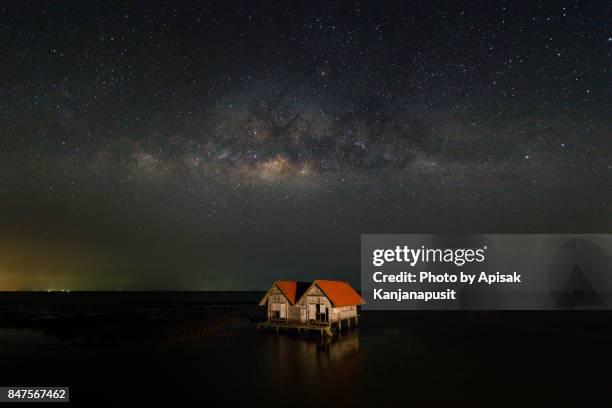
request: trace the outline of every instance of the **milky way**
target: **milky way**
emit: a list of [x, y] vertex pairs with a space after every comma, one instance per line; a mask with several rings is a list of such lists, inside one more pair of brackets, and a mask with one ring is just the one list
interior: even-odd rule
[[78, 1], [47, 4], [20, 1], [1, 4], [0, 160], [0, 243], [0, 289], [260, 289], [275, 277], [311, 278], [326, 275], [357, 282], [359, 234], [371, 232], [609, 232], [612, 172], [610, 106], [610, 54], [612, 43], [607, 2], [347, 3], [158, 2], [85, 5]]

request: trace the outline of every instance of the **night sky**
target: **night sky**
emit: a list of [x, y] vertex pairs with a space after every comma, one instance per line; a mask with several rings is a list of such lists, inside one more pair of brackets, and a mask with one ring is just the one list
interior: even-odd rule
[[445, 232], [500, 233], [612, 232], [611, 17], [610, 2], [492, 2], [270, 2], [266, 1], [156, 2], [21, 1], [0, 3], [0, 290], [116, 290], [151, 289], [174, 290], [265, 289], [273, 279], [343, 279], [359, 285], [359, 249], [361, 233], [424, 233]]

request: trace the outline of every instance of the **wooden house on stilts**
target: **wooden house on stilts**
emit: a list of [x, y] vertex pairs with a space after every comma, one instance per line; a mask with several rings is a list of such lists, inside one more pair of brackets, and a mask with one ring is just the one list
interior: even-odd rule
[[312, 282], [288, 281], [276, 281], [260, 301], [260, 306], [267, 306], [267, 321], [259, 324], [257, 329], [295, 330], [299, 333], [318, 331], [323, 335], [333, 335], [334, 331], [338, 331], [343, 328], [358, 324], [357, 306], [365, 303], [360, 295], [347, 283], [342, 281], [322, 280], [316, 280]]

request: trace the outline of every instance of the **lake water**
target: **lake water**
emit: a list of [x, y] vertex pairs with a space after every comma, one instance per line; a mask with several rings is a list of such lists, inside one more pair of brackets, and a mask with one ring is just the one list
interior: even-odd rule
[[391, 406], [426, 403], [431, 406], [464, 404], [472, 406], [492, 406], [541, 402], [583, 402], [594, 397], [607, 398], [612, 382], [611, 366], [612, 314], [605, 312], [531, 312], [499, 313], [437, 312], [361, 312], [360, 327], [345, 331], [333, 341], [257, 332], [256, 323], [262, 312], [255, 304], [261, 293], [126, 293], [118, 294], [0, 294], [0, 385], [70, 385], [72, 401], [87, 402], [145, 401], [149, 402], [206, 404], [221, 398], [229, 406], [260, 406], [351, 406], [374, 405]]

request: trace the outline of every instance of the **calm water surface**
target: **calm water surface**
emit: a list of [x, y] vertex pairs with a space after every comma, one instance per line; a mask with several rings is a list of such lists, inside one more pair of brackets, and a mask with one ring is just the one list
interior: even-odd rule
[[[612, 384], [610, 372], [611, 317], [609, 313], [530, 313], [396, 312], [362, 312], [360, 326], [331, 341], [257, 332], [254, 325], [261, 312], [248, 298], [232, 295], [214, 299], [190, 294], [184, 297], [140, 298], [85, 297], [77, 301], [40, 299], [0, 300], [2, 321], [0, 335], [1, 385], [70, 385], [72, 400], [110, 402], [117, 400], [208, 403], [219, 398], [233, 405], [312, 406], [355, 406], [376, 404], [384, 406], [427, 402], [431, 405], [446, 405], [457, 400], [469, 405], [508, 405], [524, 398], [584, 402], [585, 398], [599, 395], [606, 396]], [[192, 318], [193, 309], [199, 312]]]

